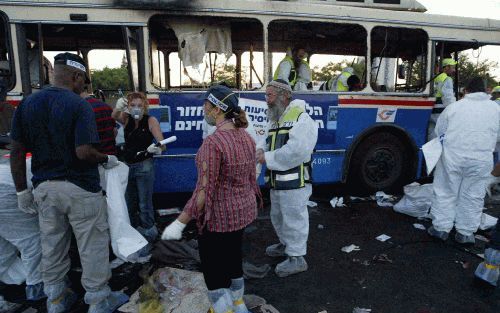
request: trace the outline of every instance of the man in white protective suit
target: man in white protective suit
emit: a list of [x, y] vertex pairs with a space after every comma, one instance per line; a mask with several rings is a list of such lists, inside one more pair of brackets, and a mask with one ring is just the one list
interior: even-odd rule
[[269, 122], [266, 146], [257, 150], [257, 161], [267, 166], [266, 181], [270, 185], [271, 209], [271, 220], [280, 242], [269, 246], [266, 250], [266, 254], [272, 257], [287, 256], [286, 260], [277, 265], [275, 271], [280, 278], [307, 270], [307, 264], [304, 258], [306, 254], [309, 229], [309, 219], [307, 207], [307, 202], [312, 192], [311, 179], [311, 159], [318, 135], [318, 127], [305, 110], [306, 103], [302, 100], [291, 101], [292, 92], [291, 88], [285, 80], [277, 79], [269, 83], [266, 89], [266, 101], [268, 105], [267, 115]]
[[485, 189], [490, 179], [490, 173], [493, 167], [493, 154], [500, 128], [500, 110], [498, 104], [490, 100], [485, 91], [485, 85], [482, 78], [476, 77], [468, 83], [465, 90], [466, 94], [463, 99], [449, 105], [440, 116], [437, 122], [435, 131], [437, 136], [442, 139], [443, 151], [435, 170], [433, 188], [434, 193], [431, 210], [434, 225], [427, 230], [430, 235], [443, 240], [447, 239], [450, 231], [455, 226], [456, 231], [455, 240], [463, 244], [475, 244], [474, 234], [480, 225], [481, 217], [485, 194]]

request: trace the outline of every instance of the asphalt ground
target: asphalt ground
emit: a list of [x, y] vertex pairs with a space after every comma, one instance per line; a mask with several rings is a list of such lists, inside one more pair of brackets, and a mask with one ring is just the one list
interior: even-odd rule
[[[478, 242], [475, 247], [467, 249], [457, 244], [451, 239], [444, 243], [432, 240], [425, 231], [414, 228], [413, 223], [419, 223], [429, 227], [430, 222], [421, 220], [394, 212], [390, 207], [379, 207], [372, 201], [353, 202], [342, 208], [332, 208], [329, 202], [331, 197], [345, 194], [342, 185], [317, 187], [311, 200], [318, 202], [318, 206], [310, 209], [310, 234], [306, 259], [309, 265], [309, 271], [281, 279], [271, 272], [264, 279], [248, 280], [246, 284], [246, 293], [260, 295], [282, 313], [352, 312], [355, 307], [370, 309], [372, 313], [443, 313], [448, 312], [465, 313], [480, 312], [500, 313], [500, 290], [488, 288], [474, 282], [473, 272], [481, 260], [476, 254], [484, 251], [484, 242]], [[245, 235], [244, 252], [245, 258], [255, 264], [278, 264], [282, 259], [265, 256], [265, 247], [278, 241], [269, 218], [269, 205], [259, 212], [259, 217], [249, 228]], [[123, 289], [130, 295], [141, 285], [140, 272], [150, 273], [160, 264], [131, 265], [125, 264], [114, 271], [110, 284], [113, 290]], [[87, 307], [83, 302], [83, 291], [79, 281], [81, 273], [76, 247], [71, 248], [72, 268], [69, 275], [73, 288], [81, 297], [71, 312], [86, 312]], [[24, 286], [2, 285], [0, 291], [8, 300], [24, 303], [24, 307], [33, 306], [44, 313], [44, 301], [36, 303], [23, 302]], [[167, 208], [182, 205], [187, 195], [156, 199], [157, 208]], [[487, 214], [500, 217], [500, 201], [492, 199], [487, 202]], [[342, 252], [341, 248], [351, 244], [359, 246], [361, 250], [348, 253]], [[161, 229], [174, 217], [159, 218], [159, 225]], [[383, 233], [391, 237], [387, 242], [381, 242], [374, 239]], [[486, 238], [490, 235], [486, 232], [481, 232]], [[2, 156], [0, 162], [8, 162]], [[0, 150], [0, 157], [5, 152]]]

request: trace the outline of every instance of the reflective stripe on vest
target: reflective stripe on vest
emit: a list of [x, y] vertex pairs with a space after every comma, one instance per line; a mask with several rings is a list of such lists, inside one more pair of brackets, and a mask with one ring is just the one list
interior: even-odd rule
[[[310, 183], [311, 179], [310, 162], [306, 162], [296, 167], [285, 171], [281, 171], [267, 170], [265, 179], [267, 184], [272, 188], [276, 190], [288, 190], [301, 188], [305, 187], [305, 183]], [[300, 107], [292, 107], [285, 115], [280, 118], [279, 122], [272, 125], [266, 140], [268, 147], [268, 151], [273, 151], [279, 149], [285, 145], [289, 138], [289, 132], [298, 120], [301, 114], [304, 113], [304, 109]]]
[[283, 62], [287, 62], [289, 63], [291, 67], [290, 72], [288, 79], [289, 83], [293, 90], [293, 86], [296, 84], [297, 78], [297, 70], [295, 69], [295, 65], [293, 59], [289, 56], [285, 56], [285, 57], [280, 63], [274, 73], [273, 78], [275, 80], [279, 78], [279, 75], [280, 67]]

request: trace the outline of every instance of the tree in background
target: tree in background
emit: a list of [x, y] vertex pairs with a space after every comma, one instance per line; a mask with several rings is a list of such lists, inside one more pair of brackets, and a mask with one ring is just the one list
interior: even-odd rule
[[106, 67], [101, 70], [93, 70], [91, 73], [92, 85], [94, 89], [111, 90], [119, 90], [117, 89], [125, 90], [129, 90], [129, 82], [128, 71], [127, 67], [122, 65], [120, 68], [110, 68]]
[[492, 73], [494, 69], [498, 68], [499, 64], [497, 62], [485, 59], [481, 61], [470, 58], [464, 53], [459, 53], [459, 59], [457, 68], [459, 75], [459, 88], [465, 87], [465, 86], [470, 79], [476, 76], [483, 77], [486, 81], [487, 87], [493, 87], [498, 85], [498, 80], [493, 77]]

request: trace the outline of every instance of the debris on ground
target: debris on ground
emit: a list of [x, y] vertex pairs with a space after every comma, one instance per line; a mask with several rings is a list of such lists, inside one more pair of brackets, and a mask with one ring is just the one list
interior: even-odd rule
[[486, 230], [491, 228], [495, 226], [498, 220], [498, 219], [492, 216], [485, 213], [482, 213], [481, 218], [481, 222], [479, 228], [482, 230]]
[[266, 304], [266, 300], [263, 298], [253, 294], [243, 295], [243, 299], [247, 308], [251, 310], [252, 309], [259, 307], [260, 307]]
[[391, 203], [396, 200], [396, 197], [391, 195], [388, 195], [382, 191], [378, 191], [375, 195], [375, 199], [379, 207], [391, 207], [395, 204]]
[[323, 229], [325, 228], [324, 225], [320, 224], [319, 223], [317, 228], [322, 230]]
[[178, 313], [207, 312], [210, 307], [210, 303], [207, 294], [207, 290], [202, 273], [189, 271], [167, 267], [156, 270], [148, 279], [146, 283], [137, 291], [131, 296], [130, 301], [119, 309], [121, 312], [130, 313], [148, 313], [165, 312]]
[[424, 225], [417, 223], [415, 223], [413, 224], [414, 228], [421, 230], [424, 230], [425, 232], [426, 228]]
[[394, 211], [414, 217], [421, 218], [426, 218], [429, 216], [429, 212], [431, 205], [432, 200], [433, 190], [432, 184], [427, 184], [421, 185], [415, 182], [408, 185], [404, 186], [404, 195], [401, 200], [393, 206]]
[[329, 313], [325, 310], [321, 311], [317, 313]]
[[243, 269], [243, 275], [245, 279], [261, 279], [265, 277], [269, 272], [271, 270], [271, 266], [269, 264], [257, 265], [251, 263], [247, 261], [243, 261], [242, 267]]
[[388, 254], [378, 254], [380, 255], [376, 255], [373, 257], [373, 261], [381, 263], [393, 263], [393, 260], [390, 259], [387, 255]]
[[344, 201], [343, 197], [335, 197], [331, 199], [330, 203], [333, 208], [340, 207], [345, 207]]
[[160, 216], [165, 216], [169, 215], [180, 214], [181, 212], [180, 208], [179, 208], [175, 207], [177, 208], [160, 209], [156, 210], [156, 211], [159, 215]]
[[257, 313], [280, 313], [276, 308], [269, 304], [266, 304], [260, 307], [260, 311], [257, 311]]
[[488, 243], [490, 240], [487, 238], [481, 235], [477, 234], [475, 235], [475, 239]]
[[317, 207], [318, 205], [316, 202], [308, 200], [310, 201], [307, 202], [307, 206], [310, 207]]
[[361, 250], [359, 246], [352, 244], [351, 245], [343, 247], [342, 249], [341, 247], [341, 251], [348, 253], [350, 253], [354, 251], [359, 251]]
[[356, 308], [353, 309], [353, 313], [369, 313], [373, 310], [369, 309], [356, 307]]
[[375, 238], [379, 241], [384, 242], [390, 239], [391, 239], [391, 237], [385, 234], [381, 234], [383, 235], [379, 235], [379, 236]]
[[153, 261], [164, 265], [181, 266], [185, 269], [195, 269], [199, 268], [200, 260], [197, 240], [191, 239], [193, 240], [188, 240], [172, 241], [162, 240], [156, 243], [153, 250], [152, 257]]

